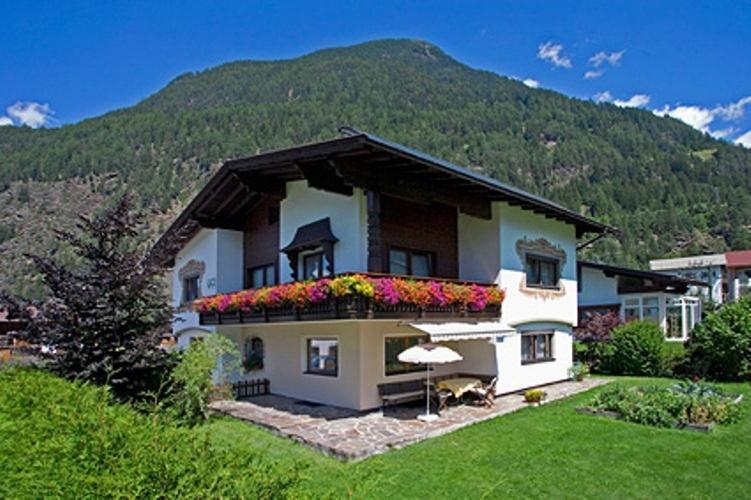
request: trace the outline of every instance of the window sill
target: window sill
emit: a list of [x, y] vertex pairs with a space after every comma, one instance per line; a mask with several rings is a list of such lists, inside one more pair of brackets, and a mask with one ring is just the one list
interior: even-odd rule
[[310, 375], [326, 377], [331, 378], [336, 378], [338, 377], [338, 373], [328, 373], [309, 371], [304, 371], [303, 374], [306, 375]]
[[542, 363], [550, 362], [554, 362], [557, 360], [554, 358], [540, 358], [542, 359], [528, 360], [522, 360], [521, 363], [523, 366], [526, 365], [532, 365]]

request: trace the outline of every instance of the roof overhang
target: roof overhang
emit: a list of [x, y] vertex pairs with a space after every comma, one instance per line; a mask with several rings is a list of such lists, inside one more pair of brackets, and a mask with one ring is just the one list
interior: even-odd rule
[[[287, 181], [306, 180], [311, 187], [351, 196], [355, 187], [425, 203], [437, 202], [455, 206], [463, 213], [482, 218], [491, 219], [491, 202], [504, 202], [574, 226], [578, 237], [585, 233], [617, 233], [615, 229], [548, 200], [443, 160], [373, 135], [347, 128], [342, 130], [344, 137], [270, 152], [226, 162], [187, 206], [157, 243], [154, 250], [163, 249], [169, 244], [180, 247], [202, 227], [241, 230], [249, 212], [266, 197], [284, 198]], [[176, 252], [167, 250], [168, 260], [172, 260]]]
[[708, 283], [696, 280], [687, 279], [677, 276], [651, 271], [646, 271], [599, 263], [584, 261], [578, 261], [579, 266], [600, 270], [608, 277], [620, 277], [634, 278], [651, 282], [656, 289], [673, 293], [685, 293], [689, 286], [708, 287]]

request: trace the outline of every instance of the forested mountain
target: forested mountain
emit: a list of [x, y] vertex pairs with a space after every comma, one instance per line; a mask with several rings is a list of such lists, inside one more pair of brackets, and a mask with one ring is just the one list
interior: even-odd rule
[[559, 202], [624, 230], [621, 238], [600, 241], [589, 251], [608, 261], [642, 265], [650, 258], [685, 253], [717, 251], [751, 246], [751, 151], [709, 137], [673, 119], [657, 117], [650, 112], [572, 99], [552, 91], [528, 88], [518, 81], [462, 65], [428, 42], [406, 40], [382, 40], [344, 48], [323, 50], [294, 60], [233, 62], [206, 71], [179, 76], [162, 90], [132, 107], [56, 129], [0, 128], [0, 218], [0, 250], [3, 256], [0, 285], [18, 289], [25, 278], [20, 252], [39, 248], [44, 235], [24, 218], [43, 217], [50, 225], [71, 224], [63, 209], [81, 196], [58, 192], [61, 209], [47, 214], [28, 209], [19, 217], [20, 196], [56, 180], [59, 186], [80, 185], [76, 178], [101, 191], [102, 179], [115, 177], [139, 194], [156, 216], [152, 237], [224, 159], [336, 136], [337, 126], [350, 125], [470, 167]]

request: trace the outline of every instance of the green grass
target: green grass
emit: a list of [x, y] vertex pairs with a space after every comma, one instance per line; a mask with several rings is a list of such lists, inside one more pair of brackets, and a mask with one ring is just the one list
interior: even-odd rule
[[[356, 463], [344, 463], [249, 424], [228, 418], [215, 418], [205, 426], [189, 429], [154, 423], [123, 406], [103, 403], [102, 392], [27, 370], [0, 372], [0, 497], [17, 498], [48, 496], [84, 498], [121, 495], [127, 497], [257, 497], [256, 481], [266, 482], [261, 490], [297, 498], [473, 498], [520, 497], [595, 498], [748, 498], [751, 484], [751, 421], [748, 410], [751, 384], [721, 384], [729, 392], [746, 394], [742, 421], [717, 428], [709, 435], [670, 429], [662, 429], [578, 414], [573, 410], [589, 401], [594, 391], [540, 407], [527, 409]], [[671, 383], [668, 379], [621, 378], [620, 384]], [[291, 492], [272, 482], [288, 476]], [[304, 467], [299, 478], [294, 472], [300, 463]]]
[[[565, 400], [534, 408], [530, 408], [354, 464], [342, 463], [254, 426], [224, 418], [213, 420], [207, 428], [216, 443], [233, 449], [262, 448], [279, 460], [300, 459], [309, 464], [299, 489], [311, 495], [386, 498], [424, 497], [441, 498], [523, 497], [654, 498], [740, 498], [749, 496], [751, 453], [751, 422], [747, 410], [739, 423], [716, 428], [710, 435], [671, 429], [662, 429], [578, 414], [573, 409], [589, 401], [594, 390]], [[751, 384], [721, 384], [727, 391], [746, 394], [745, 408], [751, 395]], [[670, 384], [670, 379], [621, 378], [619, 382], [628, 384], [647, 383]]]

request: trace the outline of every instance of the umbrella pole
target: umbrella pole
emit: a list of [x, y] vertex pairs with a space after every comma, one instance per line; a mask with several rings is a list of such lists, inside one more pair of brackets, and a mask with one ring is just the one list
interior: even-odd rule
[[427, 366], [426, 375], [427, 379], [426, 380], [426, 415], [427, 419], [430, 419], [430, 406], [429, 408], [430, 400], [429, 402], [430, 394], [430, 362], [425, 365]]

